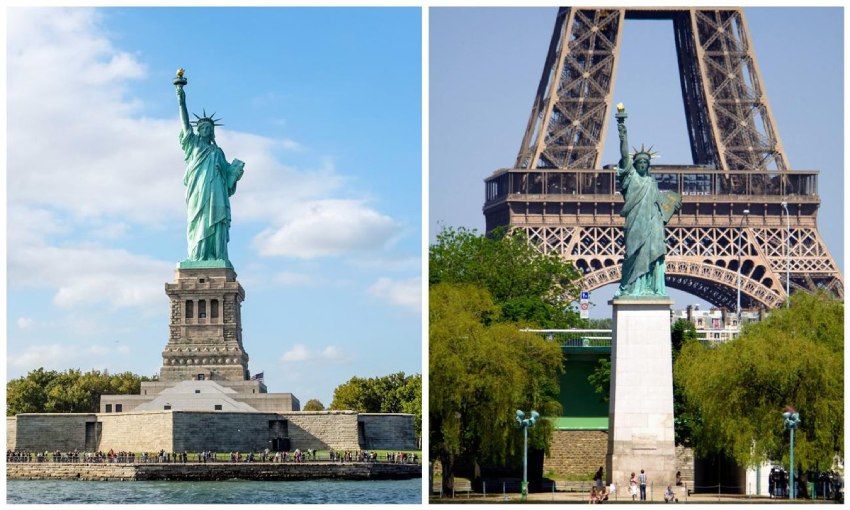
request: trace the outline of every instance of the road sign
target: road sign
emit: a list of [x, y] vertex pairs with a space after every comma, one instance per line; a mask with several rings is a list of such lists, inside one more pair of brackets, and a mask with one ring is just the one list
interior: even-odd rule
[[585, 319], [589, 318], [589, 303], [584, 302], [580, 304], [580, 318]]
[[581, 291], [580, 298], [581, 301], [583, 302], [589, 300], [589, 291]]

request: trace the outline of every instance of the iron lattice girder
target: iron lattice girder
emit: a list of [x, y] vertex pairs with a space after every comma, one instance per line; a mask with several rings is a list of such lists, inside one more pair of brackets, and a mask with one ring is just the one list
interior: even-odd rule
[[[559, 10], [528, 124], [514, 169], [499, 170], [486, 180], [485, 213], [488, 231], [501, 225], [525, 230], [530, 242], [544, 252], [553, 252], [574, 263], [584, 274], [580, 285], [588, 291], [619, 280], [623, 249], [621, 201], [613, 169], [600, 169], [607, 127], [612, 115], [613, 93], [624, 19], [669, 19], [673, 24], [684, 104], [694, 167], [652, 167], [660, 188], [684, 194], [682, 208], [668, 225], [667, 285], [689, 292], [718, 306], [732, 307], [736, 301], [739, 271], [744, 305], [776, 306], [784, 301], [786, 277], [793, 288], [812, 290], [824, 288], [843, 298], [843, 278], [817, 230], [817, 171], [791, 171], [769, 106], [743, 12], [736, 8], [563, 8]], [[791, 229], [787, 232], [782, 201], [789, 204]], [[790, 277], [785, 273], [790, 256]]]
[[[817, 229], [817, 171], [724, 171], [693, 167], [657, 166], [652, 169], [660, 188], [683, 193], [683, 207], [671, 220], [667, 227], [669, 286], [690, 292], [719, 306], [727, 306], [737, 293], [737, 271], [741, 268], [744, 306], [757, 303], [771, 308], [785, 299], [786, 254], [790, 256], [791, 287], [812, 290], [824, 287], [839, 296], [843, 296], [842, 278]], [[623, 219], [619, 214], [623, 204], [613, 169], [510, 169], [497, 171], [486, 180], [487, 195], [484, 209], [488, 230], [503, 225], [524, 229], [532, 244], [545, 253], [556, 253], [575, 264], [584, 274], [581, 286], [589, 290], [616, 281], [623, 254]], [[787, 201], [790, 217], [784, 215], [783, 201]]]
[[628, 8], [624, 9], [565, 7], [559, 10], [540, 84], [516, 163], [517, 168], [599, 168], [613, 102], [613, 91], [624, 19], [668, 19], [673, 21], [689, 135], [694, 162], [726, 170], [788, 169], [787, 159], [761, 82], [761, 77], [742, 9], [672, 8]]
[[[758, 304], [770, 308], [785, 301], [786, 260], [785, 255], [785, 229], [780, 226], [765, 228], [739, 227], [727, 224], [714, 227], [681, 226], [672, 221], [667, 230], [667, 283], [672, 287], [687, 291], [716, 305], [734, 309], [740, 268], [741, 289], [744, 307]], [[527, 235], [530, 243], [544, 253], [555, 253], [574, 264], [584, 275], [578, 286], [586, 290], [593, 290], [619, 281], [624, 249], [622, 225], [594, 225], [568, 227], [548, 225], [544, 226], [527, 225], [520, 227]], [[843, 298], [843, 287], [840, 275], [815, 228], [793, 227], [790, 238], [791, 284], [795, 289], [815, 290], [823, 288]]]

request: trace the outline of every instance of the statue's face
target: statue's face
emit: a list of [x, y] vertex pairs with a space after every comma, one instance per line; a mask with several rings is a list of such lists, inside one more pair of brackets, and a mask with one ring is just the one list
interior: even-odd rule
[[213, 134], [213, 130], [214, 128], [212, 124], [208, 122], [200, 122], [197, 127], [198, 135], [203, 138], [212, 138]]
[[634, 166], [637, 172], [642, 176], [647, 175], [650, 165], [648, 160], [644, 158], [639, 158], [634, 161]]

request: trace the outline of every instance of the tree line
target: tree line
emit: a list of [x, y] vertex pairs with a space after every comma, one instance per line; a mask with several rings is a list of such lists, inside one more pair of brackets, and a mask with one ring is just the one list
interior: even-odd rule
[[[559, 416], [559, 376], [563, 369], [561, 346], [520, 330], [527, 328], [611, 327], [609, 320], [592, 323], [581, 320], [567, 299], [577, 294], [576, 283], [582, 275], [555, 254], [542, 254], [521, 231], [496, 230], [485, 235], [463, 228], [444, 228], [429, 249], [429, 379], [430, 460], [442, 463], [444, 490], [450, 492], [457, 469], [473, 478], [480, 476], [479, 465], [519, 466], [522, 436], [513, 422], [513, 410], [538, 410], [542, 416]], [[789, 307], [773, 310], [763, 322], [747, 325], [737, 340], [709, 348], [698, 341], [695, 328], [689, 321], [677, 321], [671, 328], [676, 443], [693, 447], [699, 456], [724, 453], [742, 466], [754, 466], [768, 460], [788, 462], [788, 436], [780, 416], [787, 405], [798, 409], [803, 421], [795, 436], [795, 461], [802, 470], [830, 466], [836, 454], [843, 458], [843, 302], [826, 293], [798, 292], [792, 296]], [[610, 383], [610, 359], [604, 359], [588, 381], [606, 401]], [[529, 447], [548, 450], [552, 427], [545, 418], [529, 434]]]
[[[127, 372], [112, 374], [107, 371], [92, 370], [85, 372], [75, 369], [60, 371], [39, 368], [7, 383], [7, 417], [22, 413], [75, 413], [98, 412], [100, 397], [105, 394], [139, 394], [141, 382], [157, 379]], [[416, 417], [416, 431], [421, 428], [422, 381], [420, 374], [405, 375], [402, 371], [385, 376], [368, 378], [353, 377], [335, 389], [330, 409], [349, 410], [372, 413], [410, 413]], [[305, 411], [325, 410], [324, 405], [317, 399], [310, 399], [304, 406]]]

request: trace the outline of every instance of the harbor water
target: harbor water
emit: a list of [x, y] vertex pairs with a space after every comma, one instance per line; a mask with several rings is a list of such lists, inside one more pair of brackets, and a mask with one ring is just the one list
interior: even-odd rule
[[241, 480], [205, 482], [149, 481], [105, 482], [93, 481], [41, 480], [7, 480], [7, 502], [11, 504], [57, 504], [68, 503], [95, 504], [99, 503], [118, 504], [206, 504], [210, 503], [245, 504], [318, 504], [337, 503], [370, 504], [421, 503], [421, 479], [395, 480], [356, 481], [321, 479], [306, 481], [249, 481]]

